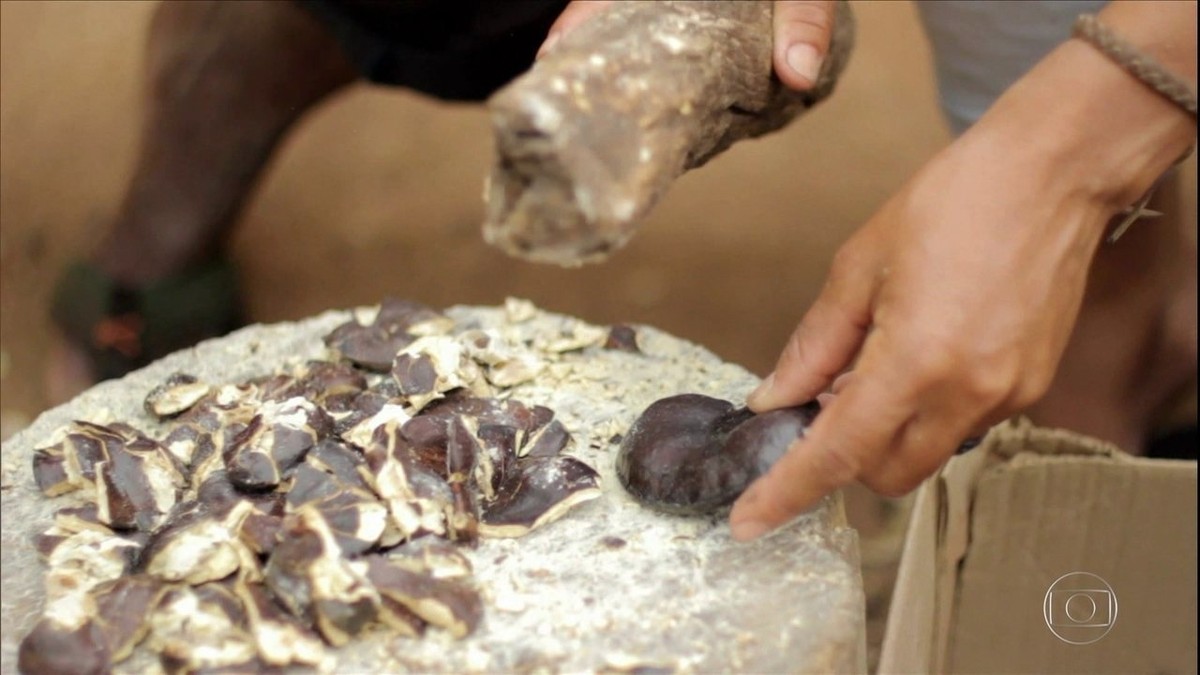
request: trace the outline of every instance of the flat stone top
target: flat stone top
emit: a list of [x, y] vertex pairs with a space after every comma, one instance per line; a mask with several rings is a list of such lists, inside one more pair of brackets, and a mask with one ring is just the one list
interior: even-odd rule
[[[643, 508], [626, 495], [615, 477], [616, 435], [624, 433], [639, 413], [655, 399], [690, 391], [740, 402], [757, 381], [753, 375], [699, 347], [651, 328], [638, 326], [639, 354], [588, 347], [550, 355], [543, 376], [507, 390], [514, 399], [552, 407], [574, 437], [566, 452], [592, 465], [601, 475], [603, 495], [570, 511], [564, 518], [519, 539], [490, 539], [467, 551], [485, 601], [485, 617], [475, 634], [459, 641], [436, 629], [415, 640], [377, 631], [331, 652], [335, 672], [630, 672], [634, 671], [865, 672], [864, 603], [855, 532], [846, 525], [838, 494], [776, 533], [749, 545], [732, 541], [724, 514], [707, 518], [668, 516]], [[2, 634], [0, 673], [16, 673], [16, 649], [41, 612], [43, 567], [30, 539], [51, 525], [53, 511], [80, 499], [71, 495], [49, 500], [36, 491], [30, 457], [60, 426], [77, 419], [99, 422], [126, 421], [155, 437], [163, 428], [142, 409], [146, 393], [173, 372], [186, 372], [218, 385], [269, 373], [292, 361], [329, 356], [321, 337], [351, 316], [351, 312], [329, 312], [300, 322], [250, 327], [169, 356], [120, 380], [102, 383], [64, 405], [48, 411], [3, 446], [0, 467]], [[460, 325], [504, 329], [543, 340], [592, 328], [570, 317], [535, 310], [518, 318], [500, 308], [453, 307], [446, 312]], [[117, 666], [118, 671], [140, 672], [154, 662], [143, 654]]]

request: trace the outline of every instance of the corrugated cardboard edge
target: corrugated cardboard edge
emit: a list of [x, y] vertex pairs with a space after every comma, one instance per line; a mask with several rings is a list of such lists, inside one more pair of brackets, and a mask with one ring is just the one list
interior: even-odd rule
[[1106, 466], [1125, 464], [1179, 469], [1195, 490], [1195, 462], [1167, 462], [1134, 458], [1114, 446], [1067, 431], [1036, 428], [1023, 419], [995, 428], [983, 445], [964, 456], [954, 458], [923, 486], [918, 494], [904, 548], [882, 650], [879, 673], [949, 672], [955, 665], [949, 662], [954, 650], [952, 643], [961, 586], [958, 573], [971, 542], [972, 511], [978, 482], [992, 470], [1011, 470], [1047, 462], [1100, 460]]
[[953, 596], [956, 568], [966, 549], [967, 535], [965, 519], [950, 517], [950, 505], [967, 503], [974, 478], [991, 459], [991, 449], [1000, 430], [996, 430], [975, 450], [953, 459], [926, 482], [918, 492], [904, 546], [883, 643], [879, 668], [880, 673], [939, 672], [940, 655], [945, 653], [952, 603], [940, 601]]

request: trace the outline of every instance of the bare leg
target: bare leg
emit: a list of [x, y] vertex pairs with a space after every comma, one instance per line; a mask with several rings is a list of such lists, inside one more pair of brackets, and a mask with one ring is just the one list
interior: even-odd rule
[[[292, 123], [325, 96], [357, 78], [355, 72], [335, 42], [315, 19], [290, 1], [208, 1], [162, 2], [150, 26], [141, 146], [133, 176], [110, 229], [91, 259], [101, 270], [119, 282], [135, 288], [178, 274], [218, 253], [271, 152]], [[53, 404], [68, 399], [94, 381], [86, 358], [79, 349], [64, 343], [52, 353], [46, 391]]]
[[1080, 318], [1049, 394], [1027, 412], [1034, 423], [1069, 429], [1110, 441], [1135, 454], [1140, 454], [1155, 421], [1165, 407], [1195, 383], [1197, 368], [1197, 243], [1181, 211], [1182, 182], [1177, 174], [1161, 188], [1151, 206], [1167, 215], [1135, 224], [1116, 244], [1102, 246], [1095, 262]]
[[315, 19], [291, 2], [270, 1], [230, 2], [212, 0], [200, 2], [163, 2], [151, 25], [147, 59], [148, 71], [144, 134], [135, 172], [112, 228], [96, 254], [95, 262], [118, 280], [134, 285], [166, 277], [216, 253], [236, 218], [262, 168], [280, 138], [296, 119], [329, 93], [354, 80], [355, 74], [336, 44]]

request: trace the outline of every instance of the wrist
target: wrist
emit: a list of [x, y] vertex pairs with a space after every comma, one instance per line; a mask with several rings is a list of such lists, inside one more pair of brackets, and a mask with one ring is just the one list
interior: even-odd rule
[[[1196, 141], [1195, 118], [1156, 93], [1092, 46], [1080, 40], [1070, 40], [1060, 46], [1001, 98], [970, 133], [990, 137], [1019, 162], [1044, 169], [1046, 179], [1094, 205], [1109, 217], [1133, 203]], [[1185, 72], [1194, 77], [1194, 68]]]

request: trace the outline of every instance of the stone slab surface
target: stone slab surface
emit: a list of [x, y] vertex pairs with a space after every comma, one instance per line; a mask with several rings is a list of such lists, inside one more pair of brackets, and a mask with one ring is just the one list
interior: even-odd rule
[[[741, 367], [723, 363], [709, 351], [648, 327], [637, 327], [643, 355], [591, 348], [559, 356], [552, 376], [515, 387], [510, 393], [521, 401], [553, 407], [575, 438], [567, 452], [593, 465], [602, 474], [603, 497], [584, 504], [559, 521], [520, 539], [488, 540], [468, 552], [486, 602], [485, 619], [475, 634], [459, 642], [436, 630], [417, 641], [376, 632], [333, 653], [335, 672], [530, 672], [629, 672], [647, 667], [684, 672], [860, 672], [865, 670], [863, 595], [856, 533], [845, 524], [840, 497], [835, 495], [776, 534], [747, 546], [733, 541], [723, 514], [708, 519], [666, 516], [641, 508], [620, 488], [612, 468], [617, 446], [612, 442], [652, 400], [677, 393], [698, 392], [739, 402], [757, 380]], [[30, 468], [31, 454], [54, 430], [72, 420], [127, 421], [153, 435], [161, 429], [141, 408], [145, 393], [172, 372], [187, 371], [213, 383], [228, 383], [271, 372], [291, 360], [327, 356], [320, 337], [350, 316], [349, 312], [329, 312], [300, 322], [251, 327], [170, 356], [123, 379], [100, 384], [69, 403], [49, 411], [3, 445], [0, 478], [2, 601], [0, 673], [16, 673], [16, 649], [41, 610], [43, 568], [29, 540], [50, 525], [52, 512], [71, 502], [71, 495], [47, 500], [35, 489]], [[507, 321], [502, 309], [455, 307], [447, 311], [458, 323], [497, 327]], [[532, 320], [534, 330], [557, 331], [573, 319], [540, 311]], [[154, 662], [141, 654], [117, 669], [134, 673]]]

